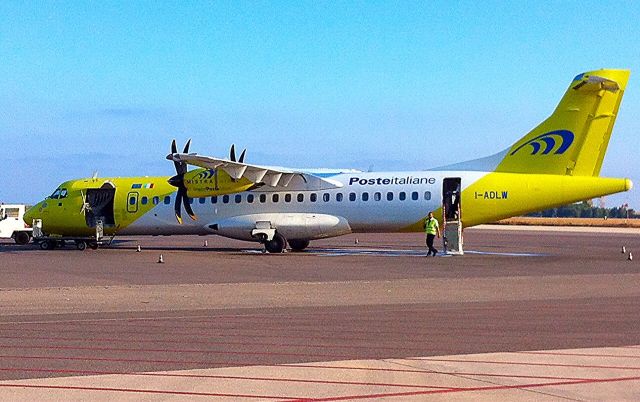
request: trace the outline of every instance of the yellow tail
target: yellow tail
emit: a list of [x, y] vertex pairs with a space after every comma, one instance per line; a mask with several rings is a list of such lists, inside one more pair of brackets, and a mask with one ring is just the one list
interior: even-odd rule
[[550, 174], [576, 176], [598, 176], [600, 171], [618, 111], [630, 73], [628, 70], [597, 70], [578, 75], [574, 79], [553, 114], [512, 146], [497, 167], [495, 172]]

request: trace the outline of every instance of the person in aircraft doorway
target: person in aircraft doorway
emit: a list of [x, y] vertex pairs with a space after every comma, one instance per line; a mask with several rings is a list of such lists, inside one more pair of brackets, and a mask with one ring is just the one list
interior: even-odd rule
[[433, 216], [433, 212], [429, 212], [427, 217], [425, 221], [424, 227], [426, 235], [426, 242], [428, 249], [427, 257], [431, 255], [436, 256], [438, 250], [434, 248], [433, 244], [436, 234], [439, 239], [441, 236], [438, 220]]

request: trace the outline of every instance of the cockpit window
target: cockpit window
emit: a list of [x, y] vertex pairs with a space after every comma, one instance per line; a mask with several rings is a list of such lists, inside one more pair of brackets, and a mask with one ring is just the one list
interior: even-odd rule
[[61, 189], [60, 193], [60, 197], [59, 197], [60, 199], [65, 198], [66, 198], [68, 193], [67, 189], [63, 189], [65, 188]]
[[61, 189], [59, 188], [54, 191], [54, 193], [49, 197], [52, 199], [59, 199], [60, 197]]

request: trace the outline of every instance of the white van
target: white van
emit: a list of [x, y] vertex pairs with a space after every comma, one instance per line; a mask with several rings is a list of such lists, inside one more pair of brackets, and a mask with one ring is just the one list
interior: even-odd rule
[[17, 244], [27, 244], [30, 242], [32, 235], [32, 228], [25, 224], [23, 217], [27, 206], [20, 204], [0, 204], [0, 238], [13, 238]]

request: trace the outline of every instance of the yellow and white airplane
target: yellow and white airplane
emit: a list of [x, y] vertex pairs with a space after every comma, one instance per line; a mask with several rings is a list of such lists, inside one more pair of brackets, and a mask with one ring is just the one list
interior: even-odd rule
[[[42, 219], [42, 231], [53, 236], [88, 236], [95, 233], [96, 220], [102, 220], [106, 234], [131, 235], [215, 234], [237, 239], [263, 242], [269, 252], [281, 252], [288, 244], [294, 251], [306, 248], [311, 240], [361, 232], [414, 232], [423, 230], [424, 217], [432, 211], [456, 230], [509, 217], [629, 190], [632, 186], [630, 179], [598, 177], [630, 72], [626, 70], [605, 69], [580, 74], [575, 77], [552, 115], [504, 151], [488, 157], [430, 170], [403, 172], [364, 172], [355, 170], [293, 169], [255, 165], [244, 162], [244, 152], [237, 160], [233, 146], [229, 160], [189, 153], [189, 142], [180, 154], [174, 143], [167, 159], [174, 161], [177, 173], [174, 177], [91, 178], [67, 181], [25, 214], [25, 221], [30, 224], [33, 219]], [[181, 215], [183, 206], [190, 218], [183, 221]], [[188, 172], [187, 164], [199, 167]]]

